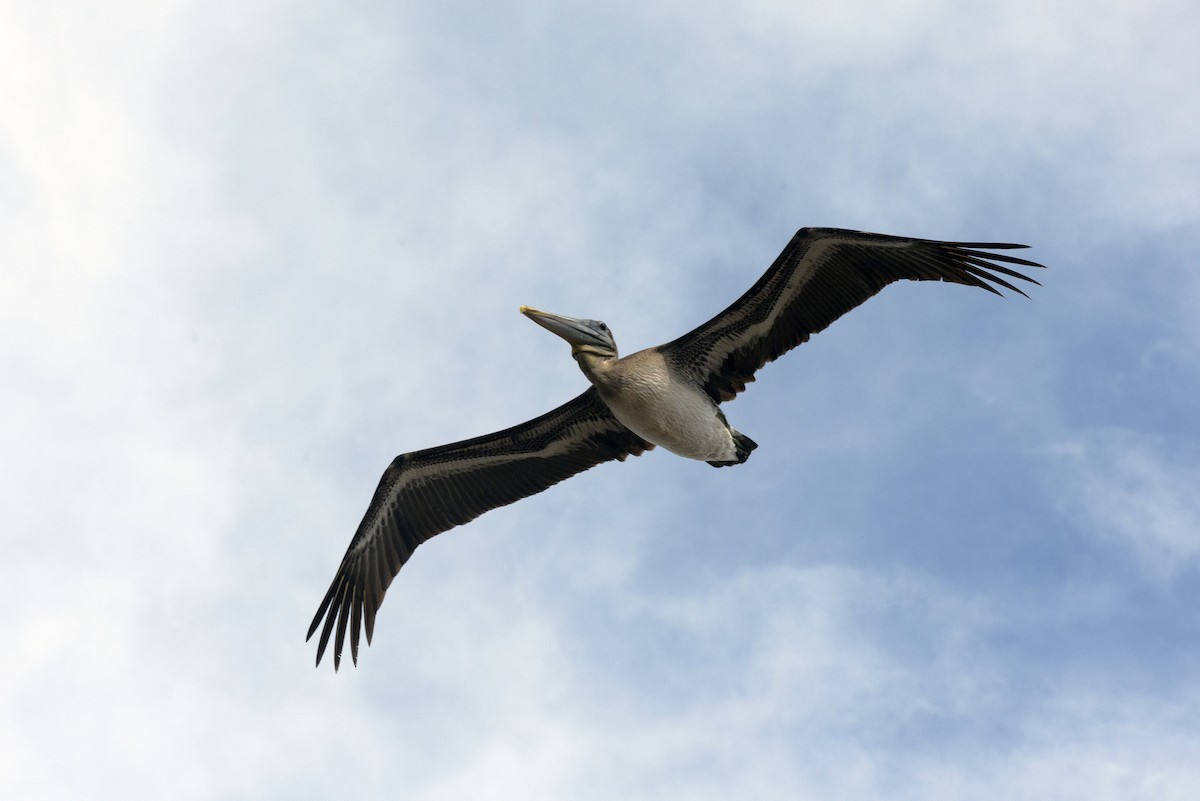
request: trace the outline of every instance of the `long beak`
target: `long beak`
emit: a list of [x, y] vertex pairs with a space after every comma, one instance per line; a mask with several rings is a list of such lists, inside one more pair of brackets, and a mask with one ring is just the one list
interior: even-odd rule
[[564, 316], [542, 311], [525, 306], [520, 306], [520, 312], [544, 328], [566, 340], [574, 347], [591, 344], [596, 344], [597, 340], [596, 336], [589, 326], [590, 321]]

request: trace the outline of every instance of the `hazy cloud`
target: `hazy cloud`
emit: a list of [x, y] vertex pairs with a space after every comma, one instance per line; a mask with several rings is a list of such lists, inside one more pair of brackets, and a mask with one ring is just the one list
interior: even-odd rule
[[[821, 10], [780, 3], [551, 6], [388, 4], [75, 4], [71, 10], [17, 1], [0, 8], [0, 504], [7, 547], [0, 582], [8, 657], [0, 663], [0, 794], [13, 798], [402, 796], [406, 798], [1193, 798], [1198, 792], [1198, 502], [1196, 260], [1200, 13], [1181, 4], [851, 3]], [[593, 472], [429, 542], [396, 579], [359, 669], [314, 671], [302, 634], [384, 466], [398, 453], [492, 430], [546, 411], [584, 386], [564, 347], [516, 315], [519, 303], [607, 319], [626, 354], [702, 322], [747, 288], [801, 225], [836, 225], [926, 236], [1026, 241], [1050, 268], [1028, 302], [943, 285], [894, 287], [767, 371], [726, 413], [763, 446], [739, 469], [716, 471], [657, 452]]]

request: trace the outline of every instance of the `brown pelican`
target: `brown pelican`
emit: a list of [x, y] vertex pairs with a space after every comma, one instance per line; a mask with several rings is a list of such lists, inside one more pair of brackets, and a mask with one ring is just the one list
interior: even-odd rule
[[377, 611], [392, 580], [420, 543], [497, 507], [509, 504], [601, 463], [640, 454], [659, 445], [676, 454], [718, 467], [744, 463], [757, 443], [730, 426], [718, 405], [743, 391], [758, 369], [803, 342], [896, 280], [938, 280], [978, 287], [1000, 294], [993, 284], [1024, 294], [1001, 276], [1038, 283], [1004, 264], [1040, 267], [1036, 262], [988, 251], [1027, 247], [1015, 244], [935, 241], [835, 229], [804, 228], [796, 234], [763, 276], [730, 307], [689, 333], [666, 344], [619, 358], [614, 337], [604, 322], [566, 317], [522, 306], [520, 312], [570, 343], [572, 355], [592, 386], [571, 401], [535, 419], [499, 432], [398, 456], [386, 470], [309, 629], [309, 639], [324, 620], [316, 655], [318, 666], [336, 627], [334, 666], [338, 669], [347, 628], [355, 664], [362, 629], [370, 645]]

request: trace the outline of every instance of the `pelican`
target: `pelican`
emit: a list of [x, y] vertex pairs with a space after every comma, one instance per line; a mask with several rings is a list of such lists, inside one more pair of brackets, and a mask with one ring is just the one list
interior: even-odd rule
[[570, 343], [572, 355], [591, 385], [581, 395], [537, 418], [499, 432], [398, 456], [386, 469], [309, 628], [307, 640], [322, 626], [315, 659], [318, 667], [335, 630], [334, 669], [338, 669], [347, 632], [355, 665], [362, 630], [370, 645], [377, 611], [392, 580], [422, 542], [491, 510], [514, 502], [604, 462], [635, 456], [659, 446], [677, 455], [719, 467], [744, 464], [758, 444], [729, 424], [719, 405], [743, 391], [758, 369], [801, 343], [897, 280], [938, 280], [982, 288], [1001, 295], [994, 285], [1026, 295], [1002, 276], [1038, 283], [1004, 264], [1043, 268], [1043, 264], [992, 251], [1027, 247], [1018, 244], [939, 241], [825, 228], [801, 228], [759, 280], [733, 304], [701, 326], [671, 342], [620, 358], [612, 332], [604, 322], [564, 316], [521, 306], [520, 313]]

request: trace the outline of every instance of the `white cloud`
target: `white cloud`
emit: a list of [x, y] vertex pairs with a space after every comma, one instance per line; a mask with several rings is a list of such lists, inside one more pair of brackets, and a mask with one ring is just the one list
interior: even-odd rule
[[1060, 443], [1052, 453], [1065, 492], [1064, 510], [1080, 521], [1081, 529], [1105, 540], [1119, 542], [1132, 549], [1143, 566], [1158, 577], [1169, 578], [1181, 570], [1195, 568], [1200, 557], [1200, 499], [1195, 488], [1200, 485], [1200, 461], [1181, 443], [1172, 444], [1158, 437], [1120, 431], [1099, 432], [1068, 443]]
[[[814, 10], [786, 4], [575, 9], [248, 5], [227, 11], [200, 4], [6, 5], [0, 11], [0, 371], [0, 500], [7, 545], [0, 578], [8, 658], [0, 661], [0, 795], [17, 798], [385, 796], [391, 797], [1192, 798], [1197, 792], [1196, 684], [1185, 675], [1156, 685], [1139, 650], [1156, 631], [1163, 664], [1186, 664], [1196, 648], [1176, 617], [1200, 549], [1190, 385], [1187, 304], [1138, 293], [1135, 313], [1117, 315], [1131, 281], [1187, 283], [1185, 235], [1194, 218], [1196, 12], [1173, 6], [913, 3]], [[515, 315], [520, 302], [609, 319], [627, 352], [704, 319], [746, 287], [800, 224], [880, 225], [900, 233], [1030, 238], [1054, 269], [1038, 299], [984, 327], [966, 291], [912, 309], [885, 303], [790, 367], [776, 366], [731, 416], [763, 419], [759, 459], [775, 472], [691, 470], [660, 453], [591, 474], [425, 545], [393, 587], [361, 669], [315, 672], [301, 635], [381, 469], [396, 452], [507, 425], [578, 392], [582, 380], [562, 348]], [[1142, 416], [1138, 434], [1096, 434], [1053, 389], [1120, 357], [1098, 331], [1105, 323], [1148, 347], [1136, 376], [1171, 414]], [[1106, 552], [1103, 587], [1084, 571], [1052, 576], [1057, 519], [1030, 480], [1038, 431], [1053, 432], [1066, 513], [1107, 542], [1125, 542], [1164, 583], [1162, 607], [1137, 603], [1140, 575]], [[1009, 451], [986, 437], [955, 444], [971, 403], [1006, 398], [1000, 429], [1026, 432]], [[973, 399], [944, 367], [1020, 315], [1029, 332], [976, 351]], [[1075, 627], [1116, 638], [1128, 661], [1090, 664]], [[962, 576], [964, 531], [979, 537], [987, 581]], [[1093, 393], [1091, 414], [1106, 419], [1130, 416], [1129, 395]], [[960, 560], [900, 556], [900, 540], [954, 552]], [[1172, 270], [1127, 253], [1157, 238]], [[925, 334], [919, 362], [894, 343]], [[939, 491], [968, 498], [929, 507]], [[841, 417], [795, 419], [812, 407]]]

